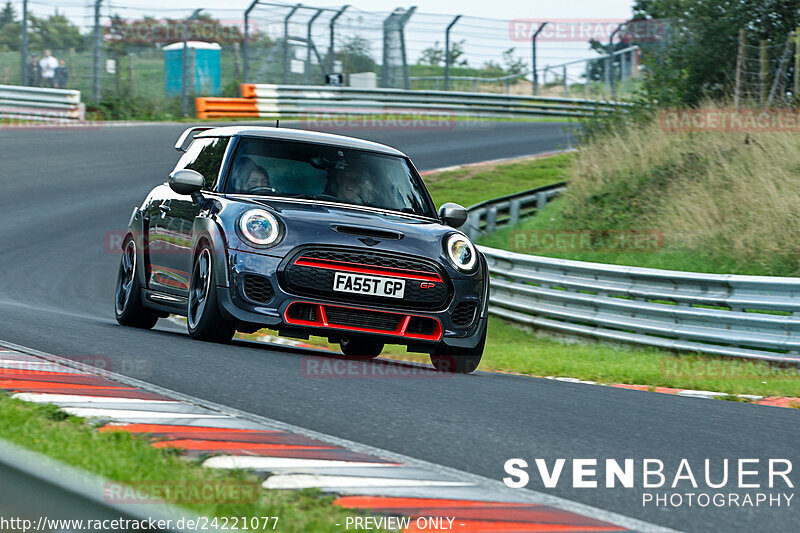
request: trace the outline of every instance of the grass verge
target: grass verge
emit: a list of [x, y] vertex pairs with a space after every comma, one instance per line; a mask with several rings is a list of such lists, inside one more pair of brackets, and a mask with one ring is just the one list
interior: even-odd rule
[[[83, 419], [68, 415], [53, 405], [27, 403], [0, 392], [0, 437], [73, 466], [118, 482], [129, 484], [139, 482], [182, 482], [215, 483], [220, 482], [251, 483], [259, 481], [248, 472], [205, 469], [198, 461], [182, 459], [179, 450], [156, 449], [150, 446], [145, 438], [136, 437], [124, 432], [98, 432]], [[184, 507], [204, 516], [233, 517], [279, 516], [278, 531], [340, 531], [344, 519], [359, 511], [346, 510], [332, 505], [333, 498], [315, 490], [285, 491], [267, 490], [259, 487], [256, 501], [252, 503], [210, 503], [187, 504]]]
[[471, 166], [427, 175], [423, 178], [436, 206], [446, 202], [455, 202], [467, 207], [486, 200], [564, 181], [573, 159], [572, 152], [549, 157], [529, 158], [513, 161]]

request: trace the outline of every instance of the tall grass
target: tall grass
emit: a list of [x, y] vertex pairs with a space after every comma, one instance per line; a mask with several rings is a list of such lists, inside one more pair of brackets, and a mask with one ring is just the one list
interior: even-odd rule
[[657, 119], [637, 126], [609, 132], [591, 139], [577, 153], [570, 174], [570, 187], [564, 200], [563, 223], [575, 228], [602, 229], [657, 229], [664, 234], [665, 251], [707, 257], [710, 271], [716, 270], [715, 265], [724, 265], [737, 272], [777, 275], [800, 275], [800, 140], [800, 136], [790, 133], [770, 133], [666, 132]]

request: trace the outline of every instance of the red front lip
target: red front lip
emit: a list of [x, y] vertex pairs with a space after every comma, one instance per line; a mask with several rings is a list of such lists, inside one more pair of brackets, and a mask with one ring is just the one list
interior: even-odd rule
[[[430, 341], [439, 341], [442, 337], [443, 329], [438, 319], [426, 316], [392, 312], [338, 305], [323, 304], [301, 301], [296, 301], [289, 304], [283, 314], [284, 321], [288, 324], [302, 326], [321, 327], [340, 330], [351, 331]], [[403, 316], [396, 329], [391, 331], [328, 323], [325, 307], [331, 308], [348, 309], [376, 313], [383, 313]], [[316, 306], [316, 321], [310, 321], [289, 317], [289, 309], [296, 304], [303, 304]], [[415, 317], [434, 321], [436, 326], [432, 334], [411, 333], [407, 331], [410, 321]]]

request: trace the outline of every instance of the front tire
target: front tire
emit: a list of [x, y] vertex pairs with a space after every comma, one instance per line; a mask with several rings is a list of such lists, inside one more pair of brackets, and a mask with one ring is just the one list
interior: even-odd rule
[[120, 262], [115, 292], [115, 318], [120, 325], [145, 329], [151, 329], [156, 323], [159, 317], [153, 312], [144, 307], [142, 300], [142, 294], [137, 273], [137, 255], [136, 244], [134, 238], [130, 238], [123, 244], [123, 252]]
[[435, 352], [430, 355], [432, 365], [440, 372], [465, 374], [469, 374], [475, 371], [478, 367], [481, 361], [486, 341], [486, 332], [485, 330], [479, 343], [476, 347], [469, 349], [456, 348], [444, 346], [440, 346]]
[[207, 243], [202, 243], [193, 263], [189, 292], [187, 314], [188, 333], [191, 337], [198, 340], [221, 343], [226, 343], [230, 341], [235, 333], [235, 323], [225, 318], [221, 314], [216, 292], [216, 273], [214, 268], [211, 250]]

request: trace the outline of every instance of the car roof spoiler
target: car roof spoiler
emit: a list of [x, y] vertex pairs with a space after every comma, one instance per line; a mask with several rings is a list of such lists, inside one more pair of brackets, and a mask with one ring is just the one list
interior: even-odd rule
[[194, 134], [203, 131], [214, 129], [214, 127], [206, 126], [197, 126], [188, 128], [181, 134], [177, 141], [175, 145], [175, 149], [182, 152], [185, 152], [184, 144], [185, 144], [187, 139]]

